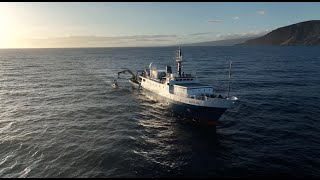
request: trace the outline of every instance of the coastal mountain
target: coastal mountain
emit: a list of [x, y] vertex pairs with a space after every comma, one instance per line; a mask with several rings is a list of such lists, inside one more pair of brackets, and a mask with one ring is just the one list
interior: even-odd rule
[[232, 46], [237, 44], [242, 43], [250, 39], [256, 38], [258, 36], [254, 36], [250, 37], [240, 38], [232, 39], [222, 40], [214, 41], [210, 41], [195, 43], [184, 44], [180, 44], [180, 46]]
[[284, 46], [289, 45], [320, 45], [320, 20], [310, 20], [312, 21], [307, 21], [294, 24], [276, 29], [261, 37], [249, 40], [243, 43], [237, 44], [238, 45], [280, 45]]

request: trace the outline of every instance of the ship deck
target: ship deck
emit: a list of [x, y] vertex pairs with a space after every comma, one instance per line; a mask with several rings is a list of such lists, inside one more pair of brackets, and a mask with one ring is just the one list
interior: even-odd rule
[[179, 86], [183, 88], [189, 88], [187, 89], [196, 88], [208, 88], [212, 87], [212, 86], [204, 84], [198, 83], [185, 83], [183, 84], [175, 84], [175, 86]]

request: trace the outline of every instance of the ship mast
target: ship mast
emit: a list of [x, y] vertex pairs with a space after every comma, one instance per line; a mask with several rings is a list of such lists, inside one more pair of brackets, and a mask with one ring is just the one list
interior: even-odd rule
[[228, 97], [229, 99], [230, 87], [230, 83], [231, 75], [232, 61], [230, 61], [229, 73], [229, 77], [228, 88]]
[[180, 47], [179, 47], [176, 58], [177, 65], [178, 67], [178, 71], [179, 77], [181, 77], [181, 73], [182, 63], [182, 52]]

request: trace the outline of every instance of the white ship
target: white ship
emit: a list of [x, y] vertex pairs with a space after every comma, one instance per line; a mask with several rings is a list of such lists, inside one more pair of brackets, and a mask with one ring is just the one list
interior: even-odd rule
[[[148, 69], [146, 69], [138, 76], [139, 70], [135, 76], [131, 71], [127, 70], [132, 74], [132, 78], [129, 81], [133, 86], [138, 87], [144, 91], [150, 92], [154, 94], [162, 100], [168, 103], [174, 112], [186, 117], [190, 117], [194, 120], [211, 125], [215, 125], [221, 116], [228, 108], [232, 108], [236, 106], [239, 99], [235, 96], [229, 97], [229, 91], [228, 92], [228, 97], [217, 96], [214, 92], [214, 90], [212, 86], [205, 84], [199, 83], [198, 79], [193, 74], [186, 74], [182, 73], [182, 52], [180, 47], [177, 53], [176, 61], [177, 63], [177, 73], [172, 72], [172, 67], [167, 65], [165, 69], [158, 69], [151, 62]], [[230, 91], [230, 81], [229, 83], [229, 89]], [[229, 81], [230, 79], [230, 72], [229, 74]], [[231, 63], [230, 65], [230, 71], [231, 69]]]

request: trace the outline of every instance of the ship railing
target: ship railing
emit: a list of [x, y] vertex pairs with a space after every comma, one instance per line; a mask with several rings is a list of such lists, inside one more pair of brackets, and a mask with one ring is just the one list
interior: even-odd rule
[[216, 96], [218, 95], [212, 94], [203, 94], [201, 95], [187, 95], [187, 98], [195, 99], [199, 100], [203, 100], [208, 101], [210, 99], [216, 99], [214, 98], [219, 99], [217, 98], [221, 99], [225, 98], [220, 95]]
[[209, 98], [205, 96], [193, 95], [187, 95], [187, 99], [188, 98], [199, 100], [203, 100], [207, 101], [208, 99]]

